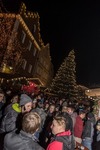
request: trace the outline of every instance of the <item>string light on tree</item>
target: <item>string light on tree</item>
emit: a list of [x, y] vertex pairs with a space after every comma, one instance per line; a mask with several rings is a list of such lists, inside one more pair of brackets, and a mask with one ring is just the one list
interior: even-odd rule
[[77, 88], [76, 79], [76, 73], [75, 69], [76, 65], [75, 60], [75, 54], [74, 50], [71, 50], [68, 55], [68, 57], [66, 57], [58, 70], [56, 75], [52, 82], [51, 86], [52, 92], [55, 92], [53, 93], [60, 95], [58, 96], [66, 97], [71, 99], [75, 99], [77, 95], [77, 90], [76, 86]]

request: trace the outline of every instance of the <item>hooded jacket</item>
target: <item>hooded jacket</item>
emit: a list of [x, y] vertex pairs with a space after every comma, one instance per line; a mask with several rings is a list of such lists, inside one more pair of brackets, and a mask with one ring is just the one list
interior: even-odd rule
[[6, 132], [10, 132], [16, 129], [16, 123], [18, 115], [21, 111], [21, 110], [18, 103], [14, 103], [16, 104], [11, 105], [6, 112], [5, 115], [2, 120], [0, 131], [1, 133]]
[[82, 139], [88, 139], [92, 141], [93, 140], [94, 130], [94, 124], [95, 126], [94, 118], [90, 118], [92, 119], [88, 119], [85, 124], [82, 135]]
[[43, 128], [44, 124], [44, 123], [46, 119], [47, 114], [45, 112], [43, 108], [36, 107], [36, 108], [32, 110], [32, 112], [36, 112], [40, 115], [41, 119], [41, 130]]
[[36, 137], [34, 135], [27, 133], [22, 130], [21, 130], [19, 134], [17, 134], [14, 132], [9, 133], [5, 136], [4, 143], [4, 150], [44, 150], [37, 142]]
[[46, 150], [74, 150], [75, 145], [73, 144], [75, 144], [74, 141], [73, 134], [72, 136], [70, 130], [63, 132], [56, 135], [48, 146]]

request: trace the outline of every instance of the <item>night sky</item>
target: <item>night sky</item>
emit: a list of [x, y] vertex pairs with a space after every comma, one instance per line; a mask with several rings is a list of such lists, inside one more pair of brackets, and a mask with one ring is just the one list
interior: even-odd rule
[[[94, 85], [100, 85], [100, 2], [98, 1], [82, 0], [68, 0], [64, 2], [59, 0], [58, 2], [47, 0], [23, 0], [23, 1], [26, 5], [27, 9], [34, 12], [36, 11], [39, 13], [40, 17], [40, 31], [44, 44], [50, 43], [50, 51], [53, 64], [54, 64], [54, 67], [55, 73], [67, 55], [68, 55], [69, 51], [73, 49], [75, 50], [76, 62], [76, 69], [77, 83], [80, 84], [87, 86]], [[21, 1], [19, 0], [2, 0], [7, 10], [9, 11], [9, 10], [13, 12], [17, 10], [19, 5]]]

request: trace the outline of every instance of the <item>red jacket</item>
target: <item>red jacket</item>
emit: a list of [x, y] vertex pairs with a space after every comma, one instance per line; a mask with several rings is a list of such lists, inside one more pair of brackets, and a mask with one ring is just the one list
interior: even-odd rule
[[77, 116], [76, 118], [76, 122], [74, 128], [74, 136], [80, 138], [81, 138], [83, 130], [83, 121], [80, 116]]
[[[55, 140], [56, 141], [51, 142], [48, 146], [46, 150], [63, 150], [63, 143]], [[70, 136], [71, 134], [70, 130], [63, 132], [56, 135], [57, 137], [60, 136], [67, 137], [65, 136]]]

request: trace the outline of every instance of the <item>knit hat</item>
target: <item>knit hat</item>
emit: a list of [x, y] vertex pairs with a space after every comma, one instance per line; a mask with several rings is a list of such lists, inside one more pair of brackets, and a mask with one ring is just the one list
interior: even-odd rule
[[94, 116], [94, 114], [90, 112], [90, 113], [87, 114], [88, 119], [89, 118], [93, 118]]
[[19, 101], [20, 106], [25, 105], [27, 103], [32, 102], [32, 100], [29, 96], [25, 94], [21, 94], [20, 99], [20, 103]]

